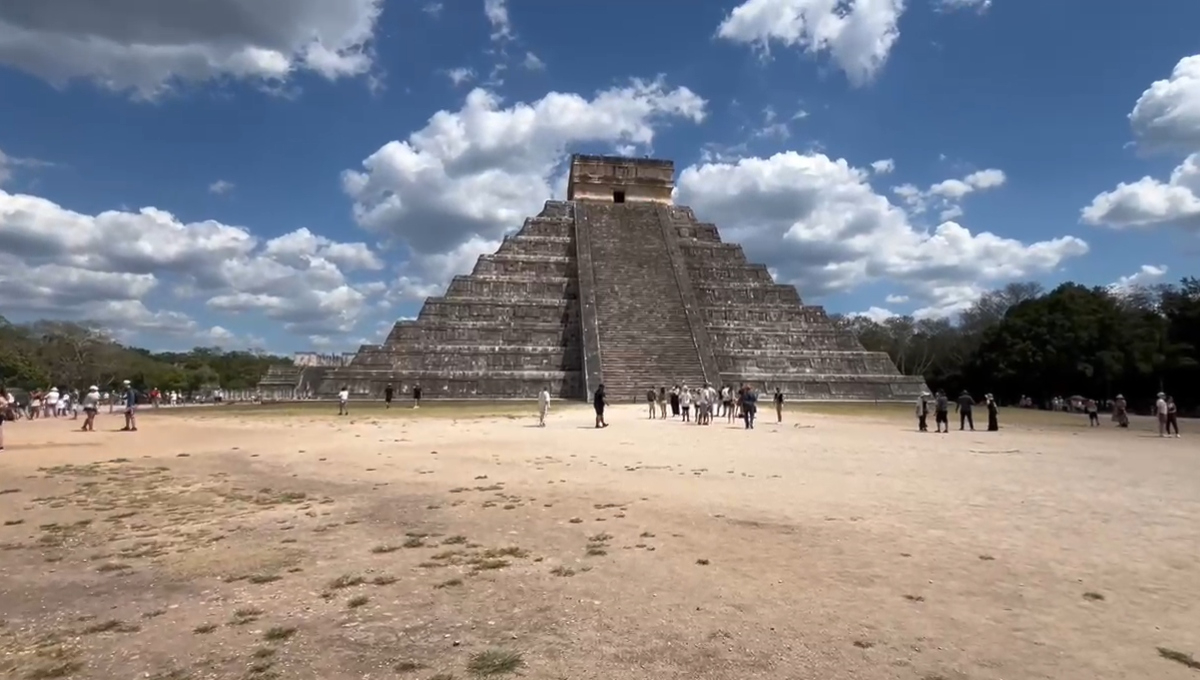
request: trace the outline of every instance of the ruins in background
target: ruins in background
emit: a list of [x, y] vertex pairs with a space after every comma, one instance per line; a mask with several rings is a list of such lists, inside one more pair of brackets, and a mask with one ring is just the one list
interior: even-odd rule
[[571, 161], [567, 201], [549, 201], [493, 254], [480, 256], [471, 274], [456, 276], [443, 296], [427, 298], [417, 319], [397, 322], [382, 345], [363, 345], [349, 361], [274, 367], [260, 386], [264, 400], [332, 396], [345, 384], [354, 396], [379, 398], [389, 384], [402, 396], [419, 383], [426, 398], [461, 399], [534, 398], [544, 385], [558, 398], [585, 400], [603, 382], [612, 401], [642, 399], [650, 387], [750, 384], [763, 391], [783, 390], [789, 400], [836, 400], [893, 401], [914, 399], [924, 387], [921, 377], [901, 375], [886, 353], [865, 351], [854, 335], [834, 327], [821, 306], [805, 306], [794, 286], [776, 284], [765, 266], [748, 262], [741, 246], [722, 242], [716, 225], [699, 222], [690, 208], [672, 204], [674, 163], [664, 160], [575, 155]]

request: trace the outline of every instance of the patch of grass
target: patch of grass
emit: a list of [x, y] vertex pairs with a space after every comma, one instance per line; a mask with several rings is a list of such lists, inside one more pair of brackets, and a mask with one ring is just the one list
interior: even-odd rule
[[230, 625], [244, 625], [255, 621], [264, 613], [263, 610], [256, 607], [242, 607], [235, 610]]
[[590, 556], [603, 556], [607, 554], [607, 550], [601, 544], [593, 544], [586, 547], [585, 555]]
[[572, 569], [568, 567], [560, 565], [553, 568], [549, 571], [553, 575], [561, 577], [569, 577], [574, 576], [576, 572]]
[[386, 544], [374, 546], [370, 551], [375, 554], [385, 554], [394, 552], [400, 549], [400, 546]]
[[467, 668], [470, 673], [478, 677], [489, 677], [514, 673], [524, 665], [522, 655], [517, 652], [499, 649], [491, 649], [471, 655]]
[[430, 677], [429, 680], [455, 680], [453, 674], [447, 673], [439, 673]]
[[507, 546], [509, 547], [487, 549], [481, 554], [485, 558], [511, 557], [518, 558], [523, 558], [528, 555], [528, 551], [516, 546]]
[[418, 548], [425, 546], [423, 537], [409, 537], [403, 544], [403, 548]]
[[418, 662], [410, 660], [404, 660], [398, 662], [393, 666], [393, 670], [399, 673], [410, 673], [425, 668], [425, 666]]
[[283, 577], [276, 574], [256, 574], [247, 577], [247, 582], [254, 584], [266, 584], [281, 580]]
[[612, 535], [605, 532], [601, 532], [588, 538], [589, 542], [596, 543], [604, 543], [610, 541], [613, 537]]
[[1161, 647], [1157, 647], [1158, 655], [1163, 658], [1174, 661], [1194, 670], [1200, 670], [1200, 661], [1197, 661], [1191, 654], [1187, 654], [1169, 648]]
[[167, 610], [160, 609], [144, 612], [141, 616], [146, 619], [151, 619], [156, 618], [165, 614]]
[[905, 594], [903, 597], [907, 600], [914, 602], [924, 602], [925, 598], [919, 595]]
[[453, 578], [433, 586], [437, 589], [443, 589], [451, 587], [457, 587], [463, 585], [463, 580], [459, 578]]
[[449, 560], [462, 554], [462, 552], [458, 550], [450, 550], [441, 552], [431, 555], [431, 560]]
[[192, 630], [196, 634], [208, 634], [213, 632], [217, 630], [218, 626], [213, 623], [205, 623], [197, 626]]
[[286, 640], [292, 637], [297, 631], [296, 627], [292, 626], [273, 626], [263, 633], [263, 639], [269, 641], [279, 641]]
[[873, 647], [874, 643], [870, 641], [864, 640], [856, 640], [852, 643], [855, 647], [863, 649], [869, 649]]
[[4, 526], [14, 526], [19, 525], [24, 523], [24, 519], [16, 519], [12, 520], [7, 520], [3, 522]]
[[133, 624], [129, 624], [117, 619], [110, 619], [84, 628], [80, 633], [86, 635], [112, 632], [119, 633], [132, 633], [140, 631], [140, 626]]
[[1083, 598], [1092, 601], [1104, 601], [1105, 597], [1103, 594], [1089, 591], [1082, 594]]
[[473, 563], [473, 566], [476, 571], [489, 570], [497, 570], [509, 566], [509, 562], [507, 560], [499, 559], [481, 559]]
[[354, 609], [366, 605], [369, 601], [369, 597], [365, 595], [359, 595], [348, 599], [347, 604], [348, 608]]
[[702, 558], [696, 560], [696, 564], [702, 566], [707, 566], [710, 564], [710, 560]]
[[992, 561], [996, 558], [988, 554], [982, 554], [978, 556], [978, 559], [982, 561]]
[[398, 580], [396, 577], [389, 575], [378, 575], [373, 578], [371, 582], [377, 586], [384, 586], [393, 584]]
[[25, 677], [31, 680], [46, 680], [69, 677], [83, 668], [84, 664], [81, 662], [73, 660], [59, 661], [46, 665], [36, 667], [27, 673]]
[[265, 659], [273, 657], [276, 653], [275, 648], [266, 647], [262, 647], [257, 649], [251, 654], [252, 658], [259, 659]]
[[0, 489], [0, 495], [3, 495], [19, 493], [21, 492], [21, 488], [7, 488], [5, 489]]
[[108, 573], [128, 570], [133, 568], [129, 565], [120, 563], [106, 563], [99, 566], [96, 570], [101, 573]]
[[335, 590], [347, 588], [363, 584], [365, 580], [362, 576], [349, 574], [344, 574], [331, 581], [328, 585], [328, 589]]

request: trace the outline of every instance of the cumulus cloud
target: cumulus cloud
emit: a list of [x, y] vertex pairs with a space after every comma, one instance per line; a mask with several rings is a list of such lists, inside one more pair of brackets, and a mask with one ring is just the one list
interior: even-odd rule
[[234, 183], [224, 180], [218, 180], [209, 185], [208, 190], [211, 193], [217, 195], [223, 195], [232, 191], [235, 187]]
[[902, 200], [912, 214], [919, 215], [933, 209], [939, 210], [939, 219], [945, 221], [954, 219], [965, 214], [960, 203], [969, 193], [1001, 187], [1007, 180], [1005, 173], [998, 169], [986, 169], [971, 173], [959, 179], [955, 178], [940, 181], [923, 190], [912, 184], [903, 184], [892, 188], [893, 193]]
[[754, 46], [766, 54], [771, 43], [776, 42], [814, 55], [827, 54], [853, 85], [862, 85], [871, 81], [884, 65], [899, 36], [898, 21], [905, 8], [905, 0], [746, 0], [731, 11], [718, 27], [717, 36], [730, 41]]
[[968, 9], [972, 9], [982, 13], [989, 9], [992, 4], [992, 0], [934, 0], [934, 5], [937, 10], [948, 11]]
[[692, 206], [702, 220], [718, 223], [726, 240], [742, 243], [749, 256], [772, 267], [784, 281], [796, 284], [802, 293], [810, 296], [848, 290], [871, 281], [885, 280], [902, 285], [912, 298], [927, 304], [923, 315], [947, 315], [966, 306], [984, 291], [978, 285], [1022, 279], [1055, 270], [1066, 260], [1087, 253], [1088, 244], [1071, 235], [1029, 244], [987, 232], [975, 234], [957, 222], [945, 221], [929, 232], [912, 226], [908, 213], [871, 189], [869, 171], [819, 153], [785, 152], [766, 158], [743, 158], [735, 162], [702, 164], [683, 169], [678, 182], [678, 202]]
[[362, 170], [343, 172], [343, 187], [354, 202], [354, 217], [362, 227], [402, 246], [411, 256], [399, 275], [398, 287], [406, 297], [417, 298], [444, 285], [453, 274], [468, 271], [476, 255], [495, 248], [505, 233], [520, 226], [525, 217], [536, 213], [562, 183], [566, 148], [581, 144], [650, 146], [657, 127], [674, 120], [702, 122], [707, 102], [685, 87], [669, 88], [661, 79], [652, 81], [635, 80], [625, 86], [603, 90], [589, 99], [579, 95], [553, 92], [532, 103], [517, 103], [504, 108], [496, 94], [480, 88], [469, 93], [460, 111], [441, 111], [403, 141], [390, 141], [362, 162]]
[[1108, 289], [1117, 294], [1127, 293], [1137, 288], [1160, 282], [1168, 272], [1168, 267], [1164, 265], [1142, 265], [1136, 273], [1119, 277], [1117, 281], [1109, 284]]
[[180, 318], [147, 311], [142, 300], [163, 283], [173, 284], [178, 294], [201, 301], [214, 310], [262, 314], [297, 332], [326, 332], [350, 330], [358, 320], [369, 296], [347, 277], [345, 272], [378, 270], [384, 266], [365, 243], [338, 243], [303, 229], [263, 242], [245, 228], [212, 221], [184, 223], [166, 211], [147, 207], [137, 212], [108, 211], [95, 215], [76, 213], [41, 197], [0, 191], [0, 285], [6, 292], [6, 309], [93, 319], [98, 305], [126, 326], [155, 329], [178, 325], [187, 333], [199, 329]]
[[895, 164], [893, 159], [883, 159], [872, 162], [870, 165], [874, 173], [880, 175], [893, 173], [895, 169]]
[[367, 74], [372, 67], [371, 41], [383, 6], [383, 0], [223, 0], [156, 2], [137, 0], [20, 0], [0, 3], [0, 62], [60, 85], [75, 79], [86, 79], [113, 90], [132, 91], [146, 98], [157, 96], [177, 82], [200, 82], [223, 77], [282, 82], [297, 72], [312, 72], [330, 80]]
[[1172, 172], [1167, 182], [1146, 175], [1135, 182], [1121, 182], [1115, 189], [1099, 194], [1081, 212], [1082, 221], [1089, 224], [1123, 228], [1170, 224], [1200, 231], [1200, 55], [1186, 57], [1177, 63], [1170, 78], [1154, 82], [1139, 98], [1129, 116], [1133, 134], [1139, 149], [1147, 153], [1177, 153], [1188, 154]]

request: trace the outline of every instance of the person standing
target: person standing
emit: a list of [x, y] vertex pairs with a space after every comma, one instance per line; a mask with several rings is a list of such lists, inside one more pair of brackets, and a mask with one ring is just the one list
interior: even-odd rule
[[137, 404], [137, 393], [128, 379], [123, 382], [123, 393], [122, 398], [124, 409], [125, 425], [121, 431], [137, 431], [136, 419], [135, 412]]
[[1155, 408], [1158, 424], [1158, 428], [1159, 436], [1164, 438], [1167, 437], [1167, 420], [1168, 408], [1165, 393], [1159, 392], [1156, 396]]
[[394, 389], [392, 385], [388, 384], [385, 388], [384, 392], [385, 410], [390, 409], [390, 407], [394, 397]]
[[756, 414], [758, 394], [749, 386], [745, 386], [741, 402], [741, 408], [745, 425], [745, 429], [753, 429]]
[[936, 396], [935, 405], [935, 424], [938, 433], [949, 433], [948, 416], [948, 399], [943, 389], [939, 389]]
[[988, 416], [988, 421], [987, 430], [993, 432], [999, 430], [998, 419], [998, 407], [992, 394], [989, 393], [985, 395], [985, 399]]
[[338, 415], [343, 416], [348, 415], [348, 407], [349, 391], [348, 386], [344, 386], [338, 391], [339, 410]]
[[927, 432], [927, 424], [928, 398], [930, 395], [928, 391], [924, 391], [918, 396], [916, 404], [916, 415], [918, 422], [918, 427], [920, 432]]
[[679, 417], [680, 415], [681, 401], [679, 385], [674, 385], [670, 393], [670, 404], [672, 413], [672, 417]]
[[11, 410], [14, 408], [12, 399], [6, 389], [0, 385], [0, 452], [4, 451], [4, 424], [12, 417]]
[[595, 392], [593, 396], [593, 403], [596, 416], [595, 423], [595, 429], [604, 428], [608, 426], [604, 418], [604, 414], [607, 403], [606, 393], [604, 384], [600, 384]]
[[538, 419], [539, 427], [545, 427], [545, 419], [550, 406], [550, 393], [547, 387], [544, 385], [538, 396]]
[[649, 419], [656, 419], [657, 415], [656, 400], [656, 393], [652, 387], [647, 390], [646, 396], [649, 414]]
[[1093, 399], [1088, 398], [1085, 404], [1085, 412], [1087, 413], [1089, 422], [1089, 427], [1099, 427], [1100, 423], [1098, 413], [1098, 403]]
[[82, 400], [83, 409], [85, 414], [85, 421], [80, 431], [94, 431], [94, 422], [97, 414], [100, 401], [100, 393], [97, 386], [92, 385], [84, 396]]
[[659, 389], [658, 398], [658, 403], [661, 414], [661, 419], [667, 419], [667, 391], [664, 385]]
[[696, 416], [695, 421], [697, 425], [702, 425], [706, 424], [705, 420], [709, 406], [707, 385], [700, 388], [697, 392], [696, 405]]
[[969, 425], [971, 431], [974, 431], [973, 418], [972, 410], [974, 403], [973, 399], [965, 389], [956, 402], [956, 410], [960, 416], [960, 431], [963, 431], [966, 425]]
[[1118, 394], [1113, 404], [1113, 411], [1112, 420], [1117, 423], [1117, 426], [1121, 428], [1128, 428], [1129, 422], [1127, 407], [1127, 403], [1122, 394]]
[[784, 401], [784, 395], [781, 390], [781, 388], [777, 386], [774, 395], [773, 400], [777, 417], [777, 423], [782, 423], [782, 413]]
[[414, 402], [413, 408], [415, 409], [419, 408], [422, 396], [422, 389], [419, 384], [413, 386], [412, 395]]
[[682, 422], [691, 422], [691, 417], [690, 416], [691, 412], [692, 396], [691, 392], [685, 385], [682, 389], [680, 396], [680, 406], [682, 414]]
[[1169, 437], [1173, 429], [1174, 432], [1174, 438], [1180, 438], [1177, 417], [1177, 404], [1172, 396], [1167, 396], [1167, 433]]

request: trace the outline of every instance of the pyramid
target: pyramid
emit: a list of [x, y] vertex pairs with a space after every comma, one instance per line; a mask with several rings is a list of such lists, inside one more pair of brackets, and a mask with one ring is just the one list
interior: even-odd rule
[[585, 400], [603, 382], [612, 401], [641, 400], [648, 389], [679, 384], [749, 384], [767, 392], [781, 387], [789, 401], [894, 401], [914, 399], [924, 387], [921, 377], [901, 375], [886, 353], [865, 351], [853, 334], [835, 327], [820, 306], [805, 305], [794, 286], [777, 284], [764, 265], [749, 263], [740, 245], [722, 242], [716, 225], [699, 222], [690, 208], [672, 204], [674, 165], [669, 160], [575, 155], [571, 160], [567, 201], [547, 201], [541, 212], [504, 240], [496, 253], [480, 256], [471, 274], [454, 277], [444, 295], [426, 299], [417, 319], [398, 321], [382, 345], [363, 345], [346, 366], [328, 368], [316, 389], [317, 396], [332, 396], [345, 384], [356, 397], [379, 397], [388, 384], [404, 395], [419, 383], [427, 399], [534, 399], [544, 385], [558, 398]]

